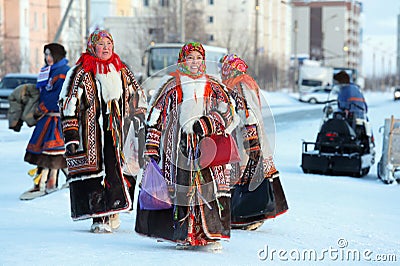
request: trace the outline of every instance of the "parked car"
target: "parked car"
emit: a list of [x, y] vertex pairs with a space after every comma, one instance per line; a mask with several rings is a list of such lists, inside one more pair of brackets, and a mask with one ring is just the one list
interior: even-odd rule
[[330, 86], [317, 86], [309, 92], [300, 92], [300, 95], [299, 100], [302, 102], [307, 102], [313, 104], [322, 103], [326, 103], [329, 98], [330, 93], [332, 89]]
[[394, 99], [395, 101], [400, 99], [400, 87], [395, 87], [394, 92]]
[[26, 83], [36, 84], [37, 82], [37, 74], [31, 74], [15, 73], [11, 73], [6, 75], [5, 75], [1, 81], [0, 82], [0, 114], [7, 114], [9, 108], [9, 104], [8, 97], [13, 91], [16, 87], [22, 84], [28, 84]]

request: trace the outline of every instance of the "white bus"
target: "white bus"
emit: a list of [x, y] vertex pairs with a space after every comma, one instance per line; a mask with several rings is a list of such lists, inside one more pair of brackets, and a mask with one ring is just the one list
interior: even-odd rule
[[[149, 101], [155, 89], [158, 89], [160, 85], [160, 81], [162, 77], [176, 70], [179, 51], [184, 44], [180, 43], [159, 43], [157, 44], [151, 45], [146, 49], [143, 57], [142, 64], [144, 67], [144, 71], [142, 79], [142, 86], [146, 92]], [[213, 46], [203, 45], [206, 53], [205, 57], [206, 59], [206, 73], [219, 78], [218, 64], [221, 57], [228, 53], [227, 49], [225, 48]]]

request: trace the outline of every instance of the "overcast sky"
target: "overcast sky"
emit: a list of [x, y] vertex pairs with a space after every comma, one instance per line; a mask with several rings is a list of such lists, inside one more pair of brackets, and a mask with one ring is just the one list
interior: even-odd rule
[[[365, 76], [372, 76], [374, 72], [374, 64], [375, 66], [375, 74], [378, 75], [390, 72], [395, 74], [396, 68], [397, 36], [397, 17], [400, 12], [400, 0], [362, 0], [363, 4], [363, 15], [362, 20], [364, 33], [363, 40], [364, 40], [363, 47], [363, 71]], [[375, 52], [375, 65], [373, 58]]]

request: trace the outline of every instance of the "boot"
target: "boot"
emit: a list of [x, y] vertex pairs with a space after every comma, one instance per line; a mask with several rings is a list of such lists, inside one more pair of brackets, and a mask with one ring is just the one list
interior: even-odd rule
[[[48, 173], [48, 169], [37, 168], [35, 172], [36, 174], [34, 177], [34, 187], [31, 189], [25, 192], [20, 196], [20, 200], [31, 200], [44, 195], [47, 194], [45, 190]], [[34, 170], [32, 170], [27, 173], [32, 176], [33, 171]]]
[[59, 170], [57, 169], [50, 169], [49, 172], [46, 184], [45, 190], [46, 194], [48, 194], [54, 192], [58, 189], [58, 176]]
[[110, 215], [109, 222], [110, 220], [110, 225], [113, 231], [114, 230], [115, 230], [119, 228], [121, 223], [118, 212], [117, 214], [114, 214]]
[[109, 216], [101, 216], [103, 217], [99, 217], [93, 218], [93, 223], [91, 227], [90, 231], [94, 233], [112, 233], [112, 229], [110, 225], [109, 218]]

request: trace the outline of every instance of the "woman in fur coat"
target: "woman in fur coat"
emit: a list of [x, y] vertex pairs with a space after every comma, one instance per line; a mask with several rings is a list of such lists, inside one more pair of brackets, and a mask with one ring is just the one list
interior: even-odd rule
[[66, 149], [66, 158], [69, 172], [68, 179], [70, 191], [71, 209], [72, 220], [93, 219], [91, 231], [95, 233], [111, 232], [119, 227], [119, 220], [118, 213], [131, 210], [132, 204], [130, 192], [133, 196], [135, 181], [134, 177], [124, 178], [123, 171], [124, 158], [122, 150], [126, 133], [125, 129], [129, 126], [130, 120], [143, 121], [147, 103], [144, 93], [138, 84], [133, 74], [114, 51], [114, 42], [111, 34], [104, 30], [97, 30], [89, 35], [86, 52], [82, 54], [74, 67], [69, 71], [61, 93], [59, 103]]
[[35, 108], [34, 117], [38, 120], [26, 150], [24, 160], [29, 163], [38, 167], [28, 172], [34, 177], [34, 187], [24, 193], [20, 197], [21, 200], [29, 200], [52, 192], [57, 189], [59, 172], [66, 168], [66, 162], [64, 156], [65, 151], [58, 105], [58, 100], [60, 92], [68, 70], [69, 70], [68, 61], [65, 57], [66, 52], [63, 46], [57, 43], [52, 43], [44, 45], [44, 50], [45, 66], [41, 69], [36, 87], [40, 90], [38, 107]]
[[176, 71], [166, 76], [163, 83], [151, 100], [147, 120], [147, 130], [145, 155], [158, 162], [169, 190], [172, 202], [172, 208], [161, 210], [146, 210], [139, 204], [137, 209], [136, 232], [147, 236], [169, 240], [177, 243], [177, 248], [191, 248], [205, 246], [213, 248], [220, 247], [218, 240], [228, 240], [230, 236], [230, 204], [229, 181], [225, 165], [221, 165], [202, 168], [198, 163], [198, 146], [203, 138], [217, 132], [228, 132], [233, 120], [233, 106], [228, 94], [218, 81], [206, 74], [205, 57], [205, 51], [202, 45], [196, 42], [191, 42], [186, 44], [181, 48]]
[[[234, 133], [238, 144], [242, 151], [244, 151], [241, 155], [242, 160], [240, 163], [232, 164], [231, 179], [231, 184], [249, 184], [255, 188], [260, 185], [263, 180], [269, 181], [271, 189], [257, 200], [265, 203], [270, 202], [265, 206], [270, 206], [269, 210], [264, 208], [263, 213], [241, 213], [241, 210], [248, 212], [249, 207], [239, 199], [232, 188], [232, 210], [231, 223], [233, 229], [255, 230], [261, 226], [265, 219], [272, 218], [285, 212], [288, 208], [285, 196], [279, 180], [279, 173], [275, 167], [272, 150], [274, 137], [272, 129], [267, 135], [264, 125], [264, 120], [262, 112], [262, 99], [260, 96], [260, 89], [255, 80], [246, 73], [248, 67], [244, 60], [232, 53], [221, 58], [221, 79], [235, 102], [236, 106], [236, 110], [240, 118], [240, 122]], [[274, 123], [271, 119], [271, 124], [267, 125], [270, 130]]]

